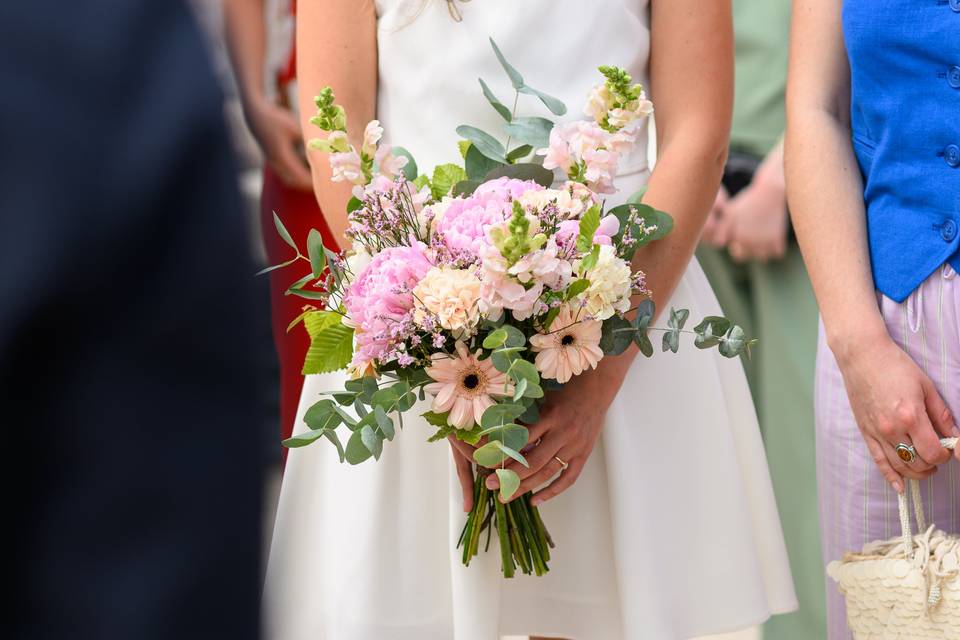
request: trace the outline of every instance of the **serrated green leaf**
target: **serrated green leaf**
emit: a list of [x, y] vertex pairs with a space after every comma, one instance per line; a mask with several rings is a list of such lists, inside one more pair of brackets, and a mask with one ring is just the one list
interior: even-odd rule
[[594, 245], [589, 254], [582, 258], [579, 267], [580, 272], [585, 274], [592, 270], [597, 264], [599, 260], [600, 249], [600, 245]]
[[503, 68], [507, 74], [514, 88], [518, 90], [524, 86], [524, 81], [522, 76], [505, 58], [492, 36], [489, 40], [497, 58]]
[[326, 267], [326, 256], [325, 256], [322, 237], [319, 231], [315, 229], [311, 229], [308, 235], [307, 242], [308, 255], [311, 265], [314, 277], [319, 279], [323, 274], [323, 272]]
[[407, 162], [402, 169], [402, 172], [407, 181], [413, 181], [418, 177], [418, 169], [417, 164], [412, 155], [407, 149], [397, 146], [393, 146], [391, 151], [394, 156], [407, 158]]
[[472, 148], [477, 150], [486, 157], [500, 163], [506, 163], [505, 150], [502, 144], [495, 138], [491, 135], [475, 127], [467, 125], [461, 125], [456, 128], [456, 133], [472, 143]]
[[454, 185], [467, 179], [466, 171], [458, 165], [448, 163], [437, 166], [434, 170], [431, 182], [431, 192], [434, 198], [438, 200], [442, 198], [450, 193]]
[[362, 207], [362, 201], [354, 196], [352, 196], [347, 204], [347, 212], [348, 214]]
[[436, 413], [432, 411], [428, 411], [420, 416], [430, 425], [440, 427], [448, 427], [448, 413]]
[[499, 480], [500, 490], [500, 499], [505, 502], [511, 499], [519, 488], [521, 482], [518, 474], [514, 471], [510, 469], [497, 469], [496, 472]]
[[601, 216], [599, 207], [594, 205], [585, 212], [581, 218], [579, 226], [579, 234], [577, 240], [577, 249], [582, 253], [590, 252], [594, 244], [594, 236], [600, 225]]
[[[317, 312], [317, 314], [327, 314], [321, 318], [312, 314], [306, 317], [304, 321], [311, 340], [302, 370], [305, 375], [332, 372], [346, 368], [352, 358], [353, 350], [353, 329], [340, 323], [338, 314], [331, 312]], [[330, 316], [336, 317], [336, 324], [331, 324]]]
[[537, 117], [522, 117], [513, 119], [513, 121], [505, 126], [505, 130], [510, 137], [524, 143], [531, 145], [536, 148], [544, 148], [549, 146], [549, 137], [551, 132], [554, 127], [554, 123], [548, 119]]
[[581, 294], [589, 288], [590, 282], [588, 279], [582, 278], [571, 283], [566, 293], [565, 300], [570, 300]]
[[478, 79], [484, 96], [501, 117], [507, 122], [511, 122], [512, 118], [510, 109], [499, 100], [493, 93], [483, 79]]
[[458, 149], [462, 158], [462, 159], [466, 160], [466, 156], [471, 144], [468, 140], [461, 140], [457, 142], [458, 146]]
[[346, 462], [352, 465], [356, 465], [365, 461], [371, 457], [372, 453], [363, 442], [363, 438], [360, 430], [356, 430], [351, 435], [347, 443], [345, 450], [345, 458]]

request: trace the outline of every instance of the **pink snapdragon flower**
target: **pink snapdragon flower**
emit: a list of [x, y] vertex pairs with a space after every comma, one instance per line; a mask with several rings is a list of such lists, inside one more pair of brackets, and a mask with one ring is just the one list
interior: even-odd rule
[[412, 291], [432, 266], [426, 256], [426, 245], [416, 242], [410, 247], [389, 247], [374, 256], [351, 284], [344, 298], [344, 306], [351, 323], [356, 329], [356, 341], [355, 360], [359, 362], [386, 361], [406, 336], [396, 335], [395, 328], [405, 323], [414, 308], [414, 299]]
[[[600, 224], [593, 238], [593, 243], [601, 245], [612, 245], [612, 238], [616, 236], [620, 229], [619, 219], [614, 214], [609, 214], [601, 219]], [[557, 234], [558, 239], [565, 244], [573, 240], [579, 235], [580, 220], [566, 220], [560, 224]]]

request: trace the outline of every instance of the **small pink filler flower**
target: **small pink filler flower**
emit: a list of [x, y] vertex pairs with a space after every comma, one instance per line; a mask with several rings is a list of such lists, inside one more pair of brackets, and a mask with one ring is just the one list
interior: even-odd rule
[[570, 306], [565, 304], [549, 328], [550, 333], [533, 335], [530, 339], [533, 351], [537, 353], [535, 365], [544, 378], [557, 380], [560, 384], [568, 382], [574, 375], [580, 375], [583, 371], [596, 367], [603, 354], [599, 346], [602, 332], [602, 322], [595, 320], [577, 320]]
[[449, 412], [448, 421], [450, 425], [459, 429], [470, 430], [475, 424], [479, 424], [486, 409], [496, 403], [494, 398], [512, 396], [514, 388], [505, 374], [496, 370], [489, 358], [481, 362], [477, 357], [481, 352], [471, 354], [465, 343], [459, 340], [456, 344], [457, 357], [441, 353], [435, 353], [432, 357], [432, 365], [426, 368], [427, 374], [435, 381], [426, 385], [425, 390], [434, 396], [432, 410], [437, 413]]

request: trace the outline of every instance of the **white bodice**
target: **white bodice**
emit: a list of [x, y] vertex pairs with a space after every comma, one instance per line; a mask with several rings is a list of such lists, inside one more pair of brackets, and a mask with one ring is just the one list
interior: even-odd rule
[[[581, 119], [588, 90], [601, 81], [596, 67], [607, 64], [623, 67], [646, 86], [649, 51], [649, 0], [474, 0], [455, 3], [463, 16], [461, 23], [451, 19], [446, 0], [377, 0], [379, 61], [378, 114], [389, 142], [408, 148], [423, 171], [443, 162], [460, 162], [455, 127], [465, 123], [501, 137], [503, 120], [484, 99], [477, 79], [482, 77], [499, 99], [511, 107], [515, 91], [494, 55], [487, 38], [493, 37], [506, 57], [522, 74], [527, 84], [562, 100], [569, 110], [562, 120]], [[521, 95], [517, 114], [542, 116], [558, 121], [535, 96]], [[621, 175], [646, 169], [646, 144], [641, 140], [635, 153], [621, 162]]]

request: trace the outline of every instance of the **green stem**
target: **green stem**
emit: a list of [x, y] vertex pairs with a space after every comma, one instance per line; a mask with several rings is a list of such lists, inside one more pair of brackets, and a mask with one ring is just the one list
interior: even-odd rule
[[513, 561], [511, 545], [508, 530], [508, 523], [504, 506], [499, 500], [495, 500], [496, 524], [499, 540], [503, 575], [507, 578], [512, 578], [515, 573], [515, 565]]
[[513, 503], [509, 503], [505, 508], [508, 520], [508, 526], [512, 544], [513, 554], [521, 568], [522, 572], [528, 576], [531, 572], [531, 564], [528, 555], [528, 551], [523, 544], [517, 528], [517, 523], [513, 507]]

